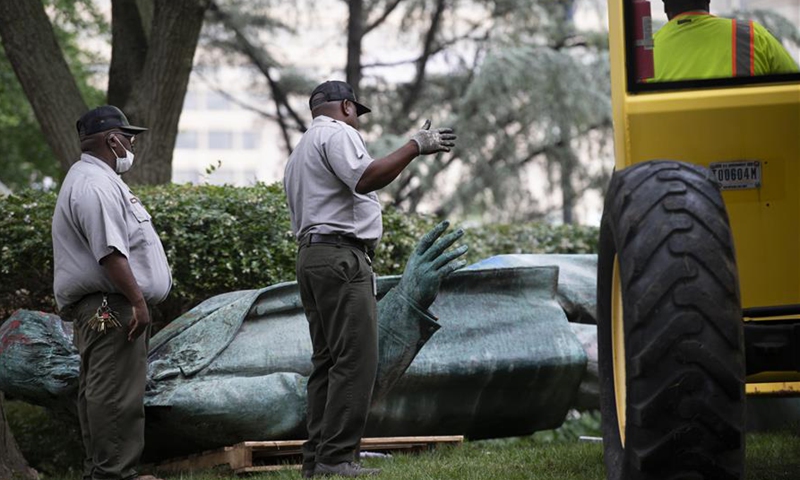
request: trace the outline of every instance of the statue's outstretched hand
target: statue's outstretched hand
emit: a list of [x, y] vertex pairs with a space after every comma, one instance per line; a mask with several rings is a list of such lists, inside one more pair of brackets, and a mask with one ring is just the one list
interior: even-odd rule
[[465, 244], [449, 251], [445, 251], [462, 237], [464, 232], [461, 228], [442, 237], [449, 226], [449, 221], [443, 221], [422, 237], [407, 263], [398, 288], [400, 293], [412, 300], [421, 308], [426, 309], [433, 303], [439, 291], [441, 280], [462, 267], [467, 263], [462, 260], [454, 261], [469, 249]]

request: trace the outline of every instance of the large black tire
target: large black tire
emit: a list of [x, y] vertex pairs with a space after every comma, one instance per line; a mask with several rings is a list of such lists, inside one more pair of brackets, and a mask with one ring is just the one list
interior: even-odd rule
[[712, 479], [743, 479], [745, 410], [743, 330], [738, 280], [733, 243], [725, 207], [718, 187], [707, 168], [668, 160], [641, 163], [614, 174], [608, 191], [601, 226], [598, 265], [598, 344], [601, 404], [606, 471], [609, 480]]

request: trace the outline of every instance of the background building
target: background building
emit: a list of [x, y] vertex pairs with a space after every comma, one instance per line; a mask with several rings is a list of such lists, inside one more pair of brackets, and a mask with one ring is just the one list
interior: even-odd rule
[[250, 185], [259, 182], [273, 182], [281, 178], [287, 155], [280, 142], [280, 132], [276, 124], [260, 114], [241, 106], [240, 100], [257, 105], [260, 100], [247, 91], [247, 84], [235, 81], [237, 69], [224, 69], [223, 74], [231, 77], [230, 89], [222, 94], [194, 73], [185, 98], [173, 160], [172, 181], [176, 183]]

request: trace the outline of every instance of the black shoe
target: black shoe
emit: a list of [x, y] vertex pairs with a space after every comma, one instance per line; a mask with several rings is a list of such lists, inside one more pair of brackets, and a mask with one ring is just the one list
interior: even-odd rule
[[330, 464], [318, 463], [314, 472], [315, 476], [339, 476], [351, 478], [353, 477], [372, 476], [378, 475], [381, 471], [380, 469], [368, 468], [363, 468], [359, 464], [352, 462], [344, 462], [336, 464]]
[[312, 478], [314, 477], [316, 472], [316, 468], [314, 467], [310, 467], [312, 468], [303, 468], [301, 474], [303, 479], [304, 478]]

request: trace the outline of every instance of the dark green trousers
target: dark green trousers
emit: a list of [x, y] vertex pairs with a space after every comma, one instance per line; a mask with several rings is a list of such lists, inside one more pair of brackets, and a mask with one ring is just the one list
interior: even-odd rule
[[74, 342], [79, 352], [81, 361], [79, 378], [78, 411], [85, 452], [83, 480], [125, 480], [136, 476], [136, 468], [144, 447], [144, 396], [147, 367], [147, 333], [130, 343], [127, 338], [133, 308], [124, 296], [115, 294], [108, 295], [108, 304], [116, 313], [122, 328], [113, 328], [102, 334], [89, 328], [88, 322], [95, 314], [103, 299], [100, 293], [86, 296], [74, 306], [71, 314], [74, 324]]
[[303, 446], [304, 468], [311, 468], [316, 463], [333, 464], [353, 460], [360, 443], [368, 415], [377, 368], [377, 309], [372, 283], [372, 270], [365, 253], [353, 247], [320, 244], [302, 246], [298, 252], [297, 275], [303, 306], [308, 322], [313, 348], [312, 361], [313, 369], [308, 381], [307, 394], [307, 423], [309, 439]]

